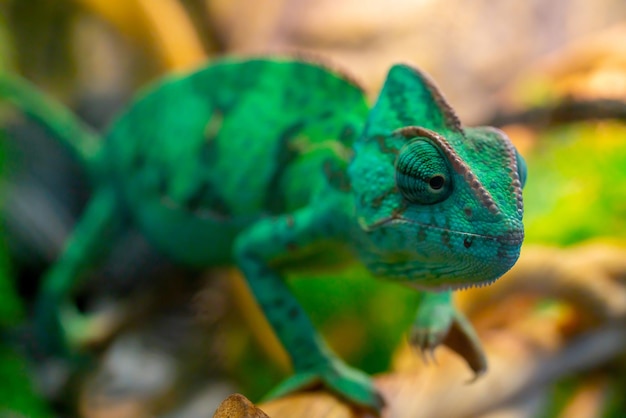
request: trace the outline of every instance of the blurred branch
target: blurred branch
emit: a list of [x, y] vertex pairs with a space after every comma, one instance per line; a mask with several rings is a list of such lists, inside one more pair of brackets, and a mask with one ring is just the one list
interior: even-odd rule
[[175, 0], [136, 0], [138, 6], [148, 23], [158, 48], [162, 53], [163, 59], [169, 68], [178, 70], [196, 66], [207, 58], [197, 33], [192, 23], [181, 4]]
[[159, 54], [167, 69], [184, 69], [197, 65], [207, 58], [198, 34], [184, 7], [177, 0], [130, 0], [126, 1], [94, 0], [78, 0], [85, 6], [111, 23], [127, 35], [152, 45]]
[[557, 125], [575, 122], [594, 120], [604, 120], [609, 119], [626, 121], [626, 102], [614, 99], [606, 99], [586, 100], [566, 99], [557, 103], [544, 106], [531, 108], [517, 112], [503, 112], [499, 111], [490, 119], [483, 124], [493, 126], [503, 126], [515, 124], [519, 124], [531, 126], [537, 129]]

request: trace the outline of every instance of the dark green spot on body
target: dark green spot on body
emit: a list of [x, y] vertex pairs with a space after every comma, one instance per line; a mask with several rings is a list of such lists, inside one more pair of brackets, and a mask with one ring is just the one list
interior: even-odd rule
[[345, 167], [339, 163], [339, 161], [333, 158], [329, 158], [324, 161], [323, 168], [324, 174], [329, 184], [334, 188], [341, 191], [346, 192], [351, 191], [351, 186], [350, 181], [347, 175]]
[[190, 211], [194, 211], [198, 209], [205, 199], [210, 190], [210, 186], [208, 182], [202, 182], [199, 186], [189, 197], [184, 203], [185, 207]]
[[298, 317], [300, 313], [300, 311], [298, 307], [297, 306], [293, 306], [288, 310], [287, 314], [288, 318], [292, 319], [292, 320]]
[[373, 137], [373, 140], [377, 142], [382, 153], [386, 155], [396, 155], [399, 153], [399, 149], [392, 147], [387, 144], [387, 139], [385, 136], [381, 135], [377, 135]]
[[448, 247], [450, 247], [450, 234], [448, 231], [444, 230], [441, 234], [441, 240], [442, 244]]
[[220, 109], [215, 109], [211, 117], [205, 126], [204, 133], [204, 137], [207, 142], [214, 141], [217, 137], [222, 127], [224, 120], [224, 116]]
[[279, 136], [276, 155], [273, 164], [273, 171], [267, 186], [265, 195], [266, 197], [265, 206], [271, 213], [278, 213], [282, 212], [284, 203], [284, 196], [277, 196], [277, 191], [279, 191], [281, 178], [285, 168], [299, 155], [299, 151], [291, 145], [291, 141], [307, 126], [304, 120], [298, 120], [283, 129]]

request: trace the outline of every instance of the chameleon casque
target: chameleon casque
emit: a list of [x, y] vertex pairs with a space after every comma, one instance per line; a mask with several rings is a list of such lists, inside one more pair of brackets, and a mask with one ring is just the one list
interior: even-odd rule
[[491, 127], [465, 128], [427, 75], [408, 65], [392, 66], [375, 105], [369, 108], [362, 88], [341, 73], [301, 59], [269, 58], [244, 60], [224, 59], [190, 74], [167, 77], [142, 94], [115, 120], [102, 141], [67, 111], [15, 76], [0, 75], [0, 95], [51, 131], [74, 152], [94, 181], [94, 194], [59, 259], [45, 275], [36, 310], [36, 320], [43, 334], [55, 336], [49, 343], [60, 352], [69, 348], [61, 312], [84, 272], [105, 255], [109, 241], [132, 221], [161, 252], [182, 264], [202, 267], [234, 263], [241, 269], [253, 295], [291, 358], [295, 373], [270, 393], [275, 397], [319, 383], [352, 402], [378, 409], [383, 404], [368, 376], [340, 361], [325, 345], [284, 281], [284, 267], [324, 251], [349, 250], [376, 276], [425, 291], [411, 334], [413, 344], [429, 352], [455, 331], [461, 342], [448, 345], [462, 353], [477, 374], [487, 367], [477, 338], [469, 322], [452, 306], [452, 290], [491, 283], [511, 268], [518, 258], [523, 238], [522, 188], [527, 174], [523, 160], [505, 134]]

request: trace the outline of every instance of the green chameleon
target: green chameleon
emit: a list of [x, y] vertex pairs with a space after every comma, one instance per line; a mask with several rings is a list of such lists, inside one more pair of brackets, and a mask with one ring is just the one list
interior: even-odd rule
[[393, 65], [374, 107], [368, 108], [363, 90], [346, 75], [300, 59], [224, 60], [187, 75], [169, 76], [144, 93], [111, 125], [102, 142], [71, 114], [16, 77], [0, 76], [0, 94], [47, 128], [73, 151], [93, 179], [95, 192], [60, 258], [45, 275], [35, 317], [42, 332], [54, 336], [49, 343], [59, 351], [67, 350], [66, 325], [60, 312], [85, 271], [106, 255], [108, 243], [130, 222], [135, 223], [155, 246], [172, 259], [189, 266], [238, 265], [254, 297], [292, 360], [295, 373], [270, 393], [276, 397], [319, 383], [356, 404], [377, 409], [383, 404], [367, 374], [347, 366], [329, 350], [286, 285], [284, 271], [312, 259], [322, 251], [337, 254], [339, 260], [356, 256], [374, 275], [425, 291], [411, 334], [412, 343], [427, 353], [443, 342], [464, 355], [477, 375], [487, 366], [478, 340], [469, 322], [451, 305], [452, 290], [489, 284], [510, 269], [517, 260], [523, 238], [522, 188], [527, 174], [523, 160], [504, 133], [492, 128], [465, 128], [428, 77], [408, 65]]

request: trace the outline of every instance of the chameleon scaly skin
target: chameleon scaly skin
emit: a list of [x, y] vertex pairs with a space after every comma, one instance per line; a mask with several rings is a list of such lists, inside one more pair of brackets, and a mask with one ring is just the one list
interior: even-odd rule
[[[477, 374], [487, 366], [477, 337], [466, 319], [451, 304], [451, 290], [494, 282], [516, 262], [523, 237], [521, 189], [526, 175], [523, 160], [503, 133], [491, 128], [464, 128], [428, 77], [406, 65], [393, 66], [376, 103], [370, 111], [362, 91], [346, 76], [307, 62], [285, 59], [257, 59], [247, 61], [225, 60], [191, 74], [167, 78], [135, 100], [108, 130], [101, 149], [82, 158], [88, 165], [102, 167], [95, 171], [96, 192], [61, 258], [47, 274], [39, 302], [39, 326], [61, 352], [67, 348], [58, 304], [66, 302], [83, 269], [93, 265], [102, 254], [102, 234], [115, 234], [131, 221], [165, 254], [186, 265], [203, 266], [236, 263], [242, 271], [255, 298], [293, 361], [295, 373], [271, 393], [278, 396], [318, 383], [360, 405], [379, 409], [383, 404], [367, 375], [344, 364], [326, 347], [283, 280], [286, 265], [324, 252], [351, 249], [374, 275], [426, 290], [411, 333], [413, 343], [426, 351], [446, 341], [449, 331], [461, 336], [461, 343], [448, 344], [464, 356]], [[20, 100], [20, 91], [36, 94], [19, 80], [0, 76], [0, 95], [26, 108], [32, 102]], [[42, 98], [38, 121], [54, 127], [59, 108]], [[80, 147], [65, 139], [81, 155]]]

